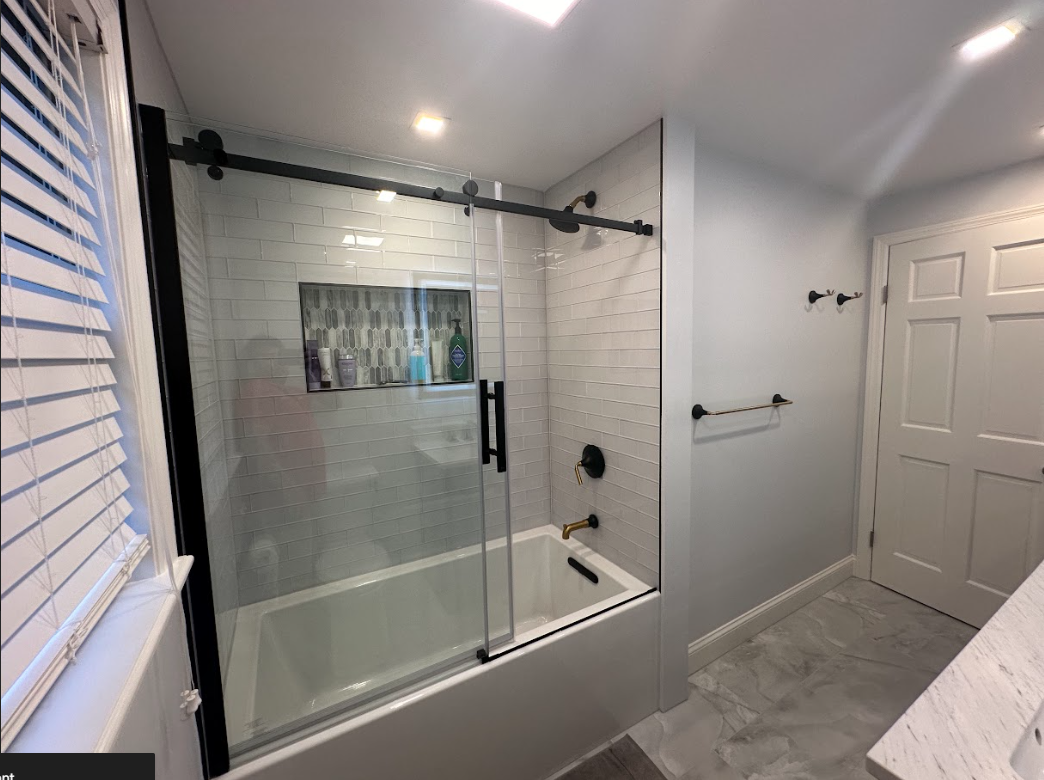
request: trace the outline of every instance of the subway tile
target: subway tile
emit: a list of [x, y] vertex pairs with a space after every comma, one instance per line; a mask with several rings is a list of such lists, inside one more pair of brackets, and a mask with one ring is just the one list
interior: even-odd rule
[[301, 311], [298, 302], [286, 301], [252, 300], [236, 300], [232, 302], [233, 317], [237, 319], [264, 319], [269, 321], [282, 320], [289, 320], [300, 323]]
[[352, 191], [345, 189], [324, 188], [309, 184], [292, 181], [290, 185], [290, 202], [295, 203], [323, 207], [346, 209], [352, 209]]
[[[398, 219], [394, 217], [383, 217], [370, 213], [338, 209], [324, 208], [322, 224], [332, 227], [368, 231], [382, 231], [382, 225], [385, 219]], [[324, 241], [318, 243], [330, 243]]]
[[323, 224], [323, 212], [322, 208], [315, 206], [271, 200], [258, 200], [259, 219], [278, 222], [295, 223], [319, 225]]
[[291, 241], [264, 241], [261, 245], [261, 255], [265, 260], [294, 263], [315, 263], [320, 264], [326, 262], [326, 248], [320, 245], [310, 244], [301, 244], [293, 243], [291, 235]]
[[206, 250], [208, 257], [218, 257], [244, 259], [261, 259], [261, 246], [259, 241], [251, 239], [245, 239], [214, 236], [206, 236], [205, 241]]
[[258, 218], [257, 201], [252, 198], [246, 198], [229, 195], [209, 193], [200, 193], [200, 201], [205, 214], [224, 216]]
[[260, 300], [265, 298], [265, 283], [257, 280], [241, 280], [211, 279], [209, 283], [210, 297], [217, 299], [251, 299]]
[[[275, 540], [282, 561], [274, 568], [257, 568], [240, 583], [240, 598], [252, 599], [319, 582], [314, 570], [323, 552], [347, 550], [323, 557], [323, 578], [356, 574], [478, 542], [476, 519], [466, 483], [448, 491], [441, 471], [423, 464], [402, 424], [425, 419], [467, 426], [468, 410], [462, 400], [419, 407], [399, 390], [304, 396], [297, 281], [394, 285], [471, 283], [471, 222], [458, 207], [400, 198], [380, 205], [372, 194], [292, 182], [279, 194], [263, 176], [223, 196], [257, 198], [257, 213], [221, 213], [250, 207], [238, 201], [217, 201], [211, 229], [231, 232], [213, 238], [255, 243], [207, 243], [215, 268], [212, 306], [226, 316], [214, 347], [222, 388], [241, 396], [220, 402], [228, 465], [237, 475], [236, 491], [258, 490], [230, 499], [240, 525]], [[658, 291], [635, 274], [659, 269], [655, 243], [611, 243], [588, 247], [592, 233], [562, 241], [553, 259], [543, 256], [545, 222], [529, 217], [503, 214], [507, 359], [512, 505], [516, 529], [554, 520], [555, 493], [559, 510], [576, 509], [578, 496], [570, 493], [571, 467], [583, 439], [604, 442], [627, 475], [602, 496], [609, 522], [604, 553], [648, 575], [650, 570], [648, 518], [657, 474], [655, 445], [622, 434], [645, 435], [658, 416], [658, 389], [628, 385], [658, 351]], [[582, 177], [599, 183], [600, 195], [630, 200], [659, 182], [627, 160], [631, 143], [594, 162], [560, 193], [566, 201]], [[496, 293], [482, 289], [475, 315], [481, 329], [479, 347], [486, 368], [499, 367]], [[479, 212], [478, 272], [496, 274], [495, 214]], [[361, 253], [342, 243], [346, 233], [367, 228], [383, 239], [379, 252]], [[505, 485], [488, 483], [487, 518], [493, 531]], [[610, 318], [644, 312], [649, 316], [623, 321], [629, 329], [608, 327]], [[553, 297], [577, 288], [573, 300], [551, 307]], [[559, 378], [549, 393], [549, 355]], [[249, 330], [260, 322], [264, 335]], [[257, 216], [266, 226], [249, 224]]]
[[230, 237], [243, 238], [253, 238], [266, 240], [285, 241], [293, 240], [293, 226], [288, 223], [274, 222], [261, 219], [247, 219], [235, 217], [225, 217], [225, 234]]
[[289, 199], [290, 193], [290, 184], [286, 179], [230, 170], [221, 181], [220, 186], [221, 192], [227, 195], [240, 196], [248, 198], [263, 198], [271, 200], [285, 201]]
[[297, 284], [291, 282], [271, 281], [263, 281], [264, 294], [264, 298], [268, 300], [288, 300], [299, 301], [299, 288]]
[[295, 266], [290, 263], [274, 262], [228, 258], [228, 274], [231, 279], [246, 279], [270, 281], [283, 281], [294, 280], [297, 274]]

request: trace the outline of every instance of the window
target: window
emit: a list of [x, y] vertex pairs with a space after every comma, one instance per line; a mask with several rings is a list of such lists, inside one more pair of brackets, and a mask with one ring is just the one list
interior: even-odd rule
[[[128, 365], [120, 253], [114, 249], [111, 193], [106, 192], [113, 170], [104, 171], [90, 106], [100, 87], [85, 80], [77, 35], [98, 28], [75, 23], [51, 4], [44, 8], [36, 0], [2, 0], [2, 267], [0, 273], [2, 344], [2, 427], [0, 577], [2, 588], [2, 745], [5, 749], [148, 551], [144, 512], [134, 510], [133, 467], [141, 468], [131, 369]], [[104, 56], [122, 57], [122, 46]], [[103, 122], [112, 112], [99, 111]]]

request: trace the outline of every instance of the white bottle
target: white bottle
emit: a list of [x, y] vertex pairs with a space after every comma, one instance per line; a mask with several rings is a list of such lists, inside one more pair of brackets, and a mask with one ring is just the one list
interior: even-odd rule
[[444, 360], [445, 350], [445, 346], [443, 340], [436, 340], [431, 342], [433, 364], [432, 366], [433, 380], [437, 382], [441, 382], [445, 380], [445, 364]]
[[330, 388], [332, 385], [332, 373], [333, 369], [331, 349], [327, 347], [318, 349], [318, 356], [320, 367], [320, 384], [322, 388]]

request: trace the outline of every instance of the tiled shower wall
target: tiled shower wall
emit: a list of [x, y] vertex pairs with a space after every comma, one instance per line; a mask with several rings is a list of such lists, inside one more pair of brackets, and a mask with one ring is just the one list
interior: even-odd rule
[[189, 351], [192, 388], [209, 555], [211, 563], [220, 663], [223, 676], [227, 670], [234, 634], [239, 597], [234, 537], [224, 437], [219, 396], [211, 306], [201, 215], [195, 172], [180, 163], [174, 163], [171, 169]]
[[[579, 233], [567, 234], [545, 228], [547, 310], [553, 522], [561, 525], [595, 513], [602, 522], [597, 530], [579, 532], [578, 538], [652, 586], [657, 583], [659, 562], [660, 236], [660, 122], [656, 123], [545, 192], [544, 201], [548, 208], [563, 208], [576, 196], [594, 189], [598, 198], [592, 214], [625, 221], [640, 219], [657, 227], [652, 237], [582, 227]], [[587, 479], [579, 487], [572, 472], [586, 443], [600, 446], [608, 464], [603, 479]]]
[[[479, 540], [472, 393], [450, 386], [434, 391], [403, 386], [305, 395], [297, 282], [446, 287], [471, 284], [469, 222], [459, 207], [401, 198], [380, 204], [374, 194], [229, 170], [218, 183], [199, 170], [211, 303], [234, 526], [240, 601], [251, 602], [475, 543]], [[513, 519], [515, 528], [547, 523], [549, 516], [546, 373], [544, 365], [542, 227], [539, 220], [506, 215], [503, 222], [508, 385]], [[480, 284], [477, 312], [481, 376], [499, 378], [500, 358], [496, 343], [499, 295], [487, 280], [497, 279], [496, 216], [480, 211], [476, 215]], [[503, 480], [486, 475], [487, 534], [503, 535]], [[410, 181], [412, 169], [352, 157], [354, 172]], [[366, 230], [385, 239], [379, 251], [352, 250], [342, 243], [347, 230]], [[425, 449], [442, 449], [447, 429], [459, 431], [456, 460], [434, 464]], [[272, 141], [257, 141], [263, 148], [243, 151], [279, 159], [290, 153]], [[515, 190], [505, 197], [535, 201], [540, 193]], [[327, 168], [343, 155], [316, 161]]]

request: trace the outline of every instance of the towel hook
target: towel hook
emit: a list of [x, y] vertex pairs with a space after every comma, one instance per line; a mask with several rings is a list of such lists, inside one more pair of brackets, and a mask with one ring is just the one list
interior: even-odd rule
[[836, 302], [839, 307], [843, 306], [847, 301], [858, 299], [864, 296], [862, 292], [855, 292], [850, 296], [846, 295], [843, 293], [839, 293], [836, 298]]
[[831, 296], [835, 294], [835, 290], [831, 289], [827, 289], [825, 293], [820, 293], [814, 290], [809, 291], [808, 296], [808, 302], [812, 304], [816, 303], [819, 299]]

